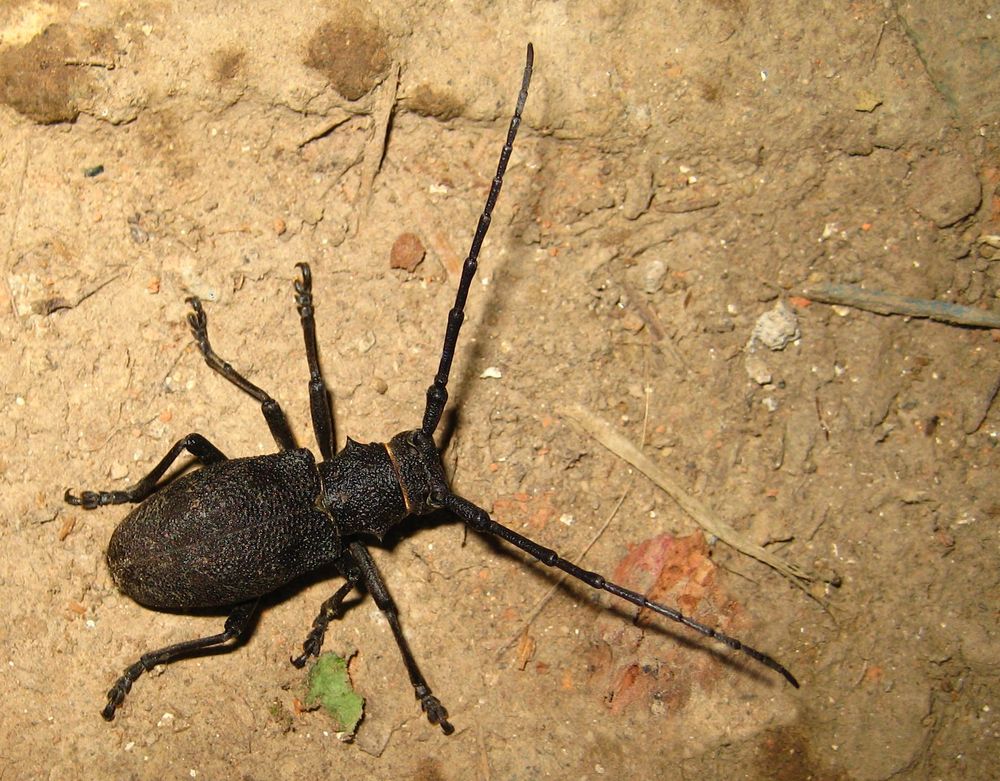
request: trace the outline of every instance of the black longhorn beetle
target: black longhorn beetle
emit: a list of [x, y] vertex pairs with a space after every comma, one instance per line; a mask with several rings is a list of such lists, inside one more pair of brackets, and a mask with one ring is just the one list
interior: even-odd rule
[[[298, 448], [286, 418], [277, 402], [220, 358], [209, 344], [206, 315], [198, 298], [186, 299], [193, 311], [187, 316], [194, 338], [209, 367], [259, 402], [279, 453], [231, 460], [198, 432], [178, 441], [147, 475], [126, 490], [66, 492], [65, 501], [89, 510], [109, 504], [140, 503], [114, 530], [105, 556], [114, 582], [123, 593], [149, 608], [179, 611], [225, 607], [231, 609], [222, 632], [144, 653], [113, 685], [101, 715], [110, 721], [137, 678], [154, 667], [211, 648], [228, 650], [241, 644], [261, 598], [307, 572], [332, 565], [347, 580], [321, 607], [294, 665], [300, 667], [320, 652], [328, 624], [342, 614], [345, 597], [358, 586], [370, 593], [391, 627], [416, 695], [429, 721], [451, 735], [447, 710], [432, 693], [404, 637], [394, 602], [363, 540], [367, 537], [380, 538], [408, 517], [446, 509], [478, 533], [499, 537], [548, 566], [555, 567], [593, 587], [671, 619], [743, 653], [784, 676], [797, 689], [798, 683], [788, 670], [771, 657], [685, 615], [583, 569], [492, 519], [485, 510], [451, 491], [433, 438], [448, 398], [447, 387], [466, 302], [521, 119], [533, 67], [533, 48], [529, 43], [520, 93], [482, 215], [479, 219], [448, 321], [438, 370], [428, 390], [421, 428], [399, 432], [386, 443], [361, 444], [351, 439], [336, 453], [331, 404], [318, 357], [309, 264], [297, 263], [301, 276], [294, 285], [310, 375], [309, 392], [312, 423], [323, 461], [317, 464], [309, 449]], [[201, 463], [201, 468], [161, 484], [161, 477], [185, 449]]]

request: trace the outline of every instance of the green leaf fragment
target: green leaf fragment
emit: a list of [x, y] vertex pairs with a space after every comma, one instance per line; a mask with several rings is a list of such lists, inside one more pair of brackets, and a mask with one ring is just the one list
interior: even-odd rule
[[306, 699], [306, 706], [311, 707], [318, 705], [328, 712], [338, 723], [341, 731], [353, 734], [363, 715], [364, 699], [353, 690], [348, 669], [348, 659], [328, 651], [320, 656], [309, 672], [309, 687]]

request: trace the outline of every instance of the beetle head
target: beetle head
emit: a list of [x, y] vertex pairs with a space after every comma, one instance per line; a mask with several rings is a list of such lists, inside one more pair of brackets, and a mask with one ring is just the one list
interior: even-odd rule
[[440, 456], [432, 437], [419, 430], [408, 430], [396, 435], [385, 445], [397, 474], [408, 514], [422, 515], [430, 513], [443, 507], [449, 491]]

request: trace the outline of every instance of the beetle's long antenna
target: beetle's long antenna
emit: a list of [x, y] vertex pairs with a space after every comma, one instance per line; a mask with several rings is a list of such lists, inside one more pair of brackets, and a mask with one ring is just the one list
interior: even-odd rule
[[583, 569], [561, 557], [554, 551], [544, 547], [493, 520], [486, 511], [463, 498], [449, 493], [444, 501], [446, 507], [477, 532], [496, 536], [514, 545], [548, 566], [557, 568], [582, 581], [593, 588], [606, 591], [637, 606], [646, 608], [692, 629], [752, 658], [756, 661], [779, 673], [795, 688], [800, 688], [797, 680], [785, 667], [768, 655], [685, 615], [678, 610], [650, 601], [643, 595], [608, 581], [600, 574]]
[[439, 423], [448, 399], [447, 384], [460, 330], [464, 320], [464, 307], [478, 264], [478, 258], [481, 246], [490, 226], [492, 212], [500, 192], [503, 178], [508, 164], [526, 100], [533, 67], [533, 46], [529, 43], [527, 47], [526, 63], [515, 110], [511, 120], [505, 144], [501, 152], [497, 169], [473, 238], [468, 256], [464, 262], [462, 273], [454, 305], [450, 312], [438, 371], [431, 386], [427, 389], [427, 400], [421, 428], [424, 434], [432, 437]]

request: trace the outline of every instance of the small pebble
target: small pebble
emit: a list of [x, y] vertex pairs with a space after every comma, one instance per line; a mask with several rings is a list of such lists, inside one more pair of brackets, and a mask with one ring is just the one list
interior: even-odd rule
[[641, 317], [638, 314], [631, 310], [627, 310], [621, 319], [622, 326], [627, 330], [633, 333], [637, 333], [643, 329], [645, 324]]
[[666, 264], [661, 260], [656, 259], [643, 263], [641, 269], [643, 290], [647, 293], [652, 294], [657, 292], [662, 288], [667, 270]]
[[367, 330], [356, 340], [355, 345], [359, 352], [363, 354], [372, 349], [376, 342], [376, 336], [371, 330]]
[[425, 247], [417, 236], [412, 233], [403, 233], [398, 236], [392, 247], [390, 255], [390, 268], [404, 270], [411, 273], [417, 268], [422, 261], [426, 253]]
[[782, 350], [791, 342], [801, 337], [796, 314], [785, 302], [779, 302], [775, 307], [759, 317], [754, 327], [751, 339], [776, 352]]
[[146, 243], [149, 239], [149, 233], [140, 226], [140, 216], [137, 214], [127, 220], [132, 241], [137, 244], [141, 244]]

